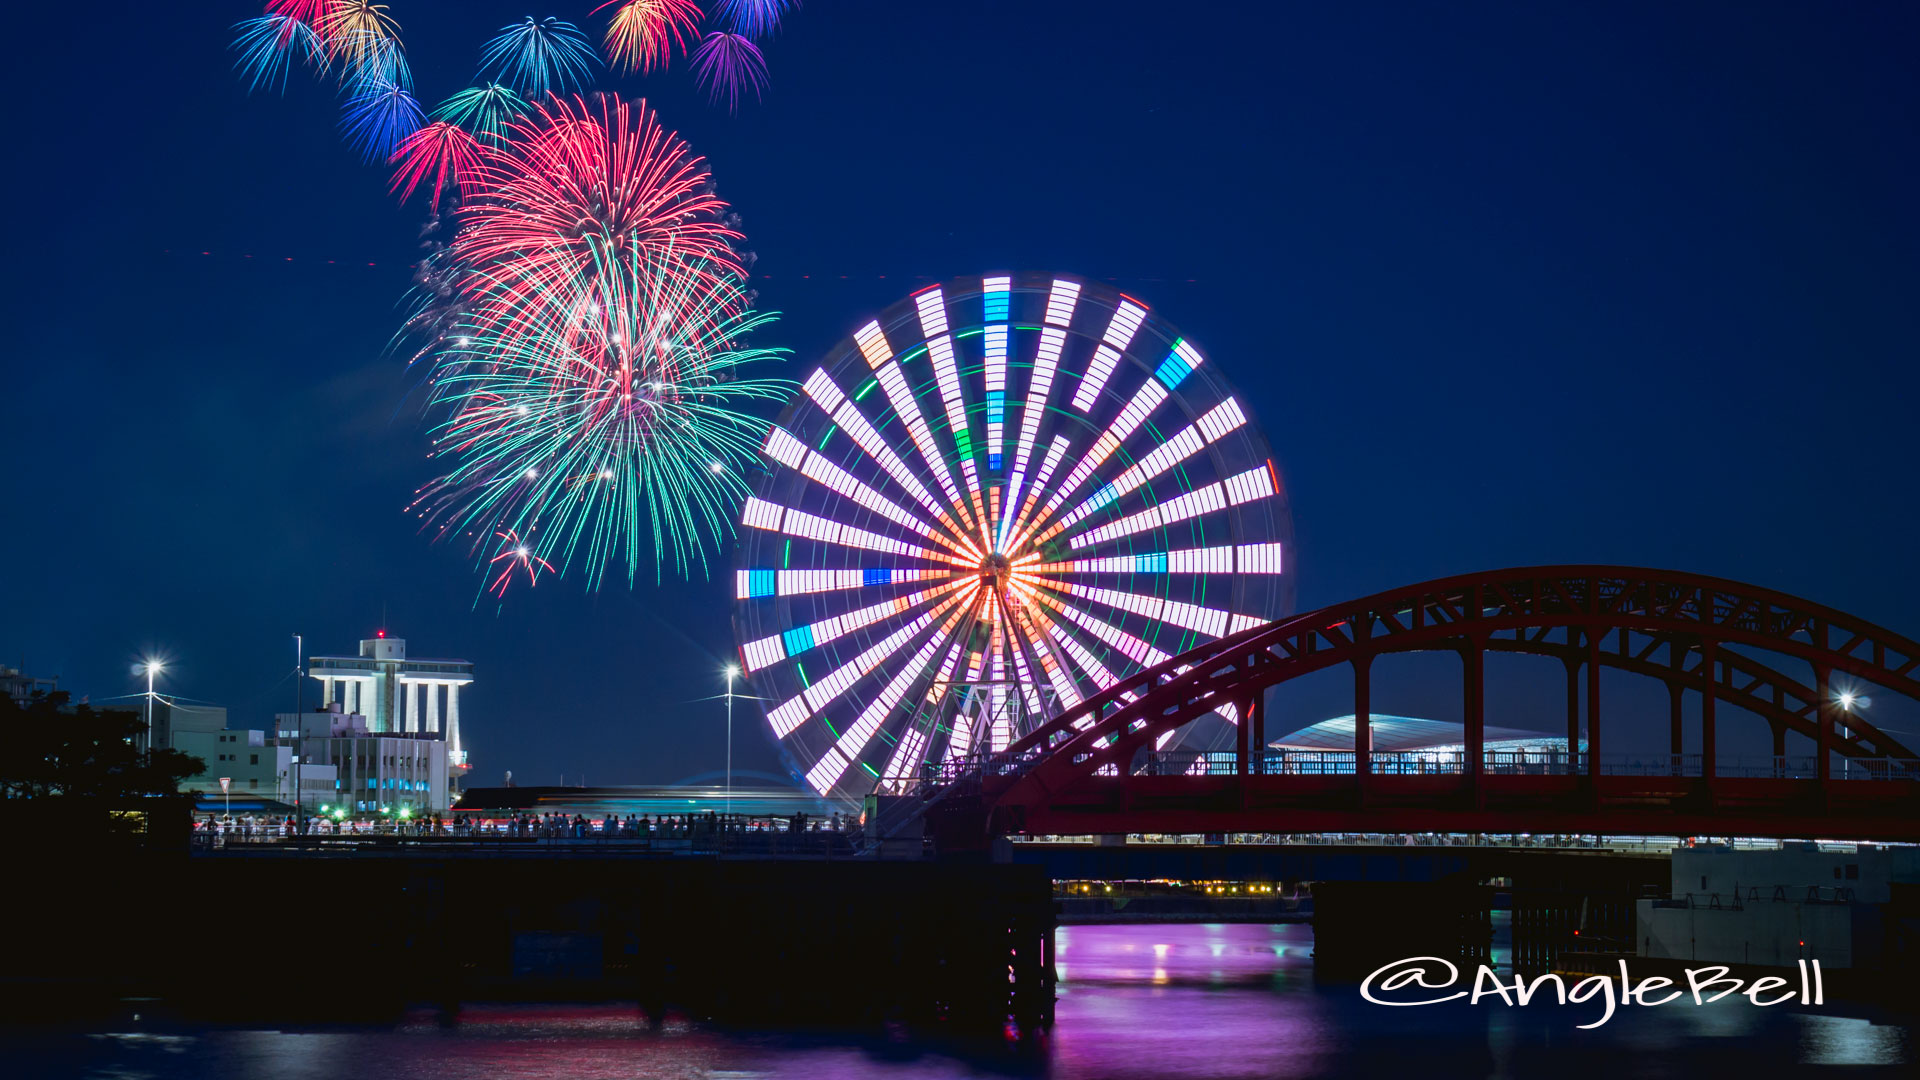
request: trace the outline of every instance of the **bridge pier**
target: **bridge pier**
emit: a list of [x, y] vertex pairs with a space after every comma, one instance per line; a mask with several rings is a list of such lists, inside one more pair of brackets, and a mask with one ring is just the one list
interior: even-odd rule
[[1491, 890], [1465, 879], [1428, 882], [1324, 881], [1313, 884], [1315, 977], [1335, 981], [1358, 980], [1386, 963], [1418, 956], [1440, 956], [1465, 970], [1491, 959]]

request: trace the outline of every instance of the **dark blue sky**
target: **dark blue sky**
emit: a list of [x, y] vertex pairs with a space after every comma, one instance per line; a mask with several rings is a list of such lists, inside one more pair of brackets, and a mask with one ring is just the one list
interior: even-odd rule
[[[746, 222], [764, 304], [785, 314], [768, 341], [796, 350], [792, 373], [916, 283], [995, 268], [1059, 270], [1118, 280], [1203, 344], [1256, 408], [1291, 487], [1303, 608], [1451, 572], [1527, 563], [1604, 561], [1699, 570], [1784, 588], [1920, 636], [1910, 428], [1920, 344], [1918, 9], [1909, 4], [1144, 4], [1023, 0], [922, 4], [810, 0], [770, 49], [770, 99], [732, 118], [700, 101], [687, 71], [601, 83], [646, 96], [694, 144]], [[333, 94], [298, 78], [285, 98], [246, 95], [228, 68], [228, 26], [256, 9], [225, 1], [96, 12], [31, 8], [10, 52], [12, 84], [28, 98], [12, 125], [7, 421], [0, 442], [12, 484], [1, 542], [0, 655], [98, 699], [135, 690], [127, 664], [151, 648], [172, 658], [168, 690], [222, 703], [254, 727], [290, 701], [291, 631], [338, 652], [384, 623], [417, 653], [474, 659], [480, 682], [462, 704], [478, 779], [666, 781], [719, 766], [721, 738], [714, 672], [732, 645], [721, 581], [583, 593], [568, 580], [474, 609], [475, 573], [459, 551], [429, 546], [399, 508], [431, 471], [401, 365], [384, 353], [408, 279], [421, 213], [397, 206], [336, 136]], [[529, 11], [587, 22], [589, 3], [393, 0], [425, 100], [468, 86], [481, 41]], [[1375, 710], [1457, 716], [1455, 668], [1435, 658], [1383, 673]], [[1557, 690], [1528, 676], [1492, 692], [1488, 723], [1554, 728]], [[1288, 698], [1302, 722], [1345, 710], [1338, 679], [1321, 679]], [[780, 768], [751, 715], [735, 745], [741, 768]], [[1649, 732], [1665, 732], [1656, 688]]]

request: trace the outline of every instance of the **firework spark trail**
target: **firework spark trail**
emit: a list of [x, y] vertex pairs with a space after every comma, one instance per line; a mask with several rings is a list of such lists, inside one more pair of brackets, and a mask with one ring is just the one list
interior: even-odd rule
[[657, 577], [670, 560], [679, 573], [706, 569], [709, 550], [732, 532], [732, 510], [747, 493], [743, 478], [762, 445], [767, 423], [746, 411], [787, 397], [786, 382], [739, 378], [739, 368], [781, 354], [741, 343], [775, 316], [751, 310], [733, 230], [702, 163], [644, 107], [606, 99], [549, 99], [510, 125], [507, 145], [482, 157], [482, 188], [460, 206], [458, 231], [431, 274], [454, 282], [455, 317], [424, 320], [438, 335], [427, 393], [440, 416], [433, 440], [447, 471], [409, 506], [437, 536], [493, 537], [505, 529], [528, 538], [529, 552], [561, 568], [581, 565], [590, 588], [623, 564], [631, 585], [650, 555]]
[[230, 48], [240, 53], [234, 67], [249, 79], [249, 93], [265, 87], [279, 93], [284, 91], [287, 73], [296, 59], [303, 64], [317, 62], [324, 54], [323, 42], [306, 22], [290, 16], [272, 13], [234, 25], [238, 35]]
[[741, 410], [757, 403], [783, 401], [789, 389], [782, 381], [733, 379], [735, 368], [779, 355], [777, 350], [741, 347], [738, 340], [774, 317], [746, 310], [738, 290], [694, 285], [664, 270], [630, 285], [623, 303], [584, 310], [578, 326], [554, 325], [541, 335], [488, 336], [482, 327], [468, 327], [467, 343], [443, 353], [431, 390], [449, 416], [435, 432], [436, 452], [453, 466], [413, 507], [442, 534], [540, 528], [536, 553], [565, 567], [581, 562], [590, 586], [597, 587], [607, 569], [624, 564], [631, 585], [650, 551], [658, 572], [670, 558], [677, 572], [706, 569], [708, 548], [732, 533], [731, 512], [749, 492], [742, 478], [764, 440], [767, 423]]
[[600, 96], [593, 100], [549, 98], [509, 125], [510, 141], [482, 164], [483, 194], [465, 209], [453, 254], [462, 265], [487, 268], [488, 280], [471, 282], [464, 291], [481, 296], [477, 317], [504, 330], [540, 323], [553, 300], [611, 263], [670, 264], [708, 283], [745, 273], [732, 244], [742, 236], [725, 221], [726, 204], [714, 194], [705, 164], [645, 106]]
[[694, 0], [609, 0], [592, 10], [595, 14], [609, 7], [617, 7], [606, 31], [605, 43], [610, 65], [623, 67], [630, 72], [650, 73], [655, 67], [665, 69], [675, 49], [685, 52], [688, 42], [698, 38], [698, 29], [703, 13]]
[[296, 19], [311, 27], [317, 27], [333, 7], [337, 4], [339, 0], [269, 0], [265, 8], [269, 14], [284, 16]]
[[343, 79], [350, 83], [357, 83], [383, 74], [389, 76], [388, 80], [403, 87], [409, 84], [391, 74], [401, 50], [398, 36], [399, 26], [388, 13], [386, 5], [373, 3], [369, 0], [329, 0], [312, 25], [326, 43], [330, 60], [339, 60], [343, 65]]
[[716, 11], [735, 33], [752, 38], [763, 38], [777, 30], [780, 19], [789, 6], [787, 0], [719, 0]]
[[760, 99], [767, 82], [767, 71], [761, 51], [744, 35], [721, 32], [709, 33], [693, 58], [699, 83], [709, 89], [710, 101], [717, 104], [724, 94], [730, 112], [736, 112], [743, 90], [751, 90], [756, 100]]
[[430, 117], [437, 121], [444, 120], [461, 127], [485, 146], [495, 146], [505, 141], [509, 124], [523, 116], [529, 109], [529, 103], [509, 88], [495, 82], [458, 92], [434, 109]]
[[529, 588], [536, 585], [540, 571], [553, 572], [553, 567], [533, 551], [526, 542], [511, 528], [496, 533], [496, 539], [502, 541], [502, 550], [489, 561], [489, 567], [499, 569], [499, 574], [485, 590], [503, 600], [516, 571], [524, 571]]
[[482, 149], [472, 135], [450, 121], [434, 121], [408, 136], [394, 151], [392, 159], [398, 166], [390, 183], [390, 191], [399, 193], [402, 201], [408, 200], [423, 183], [430, 183], [430, 206], [436, 213], [442, 196], [450, 183], [462, 198], [469, 196], [478, 188]]
[[482, 49], [481, 74], [485, 75], [489, 68], [497, 69], [499, 79], [523, 94], [537, 98], [550, 92], [585, 88], [600, 60], [590, 44], [574, 24], [551, 17], [540, 20], [528, 15], [523, 22], [507, 26]]
[[341, 122], [342, 131], [357, 151], [369, 162], [388, 161], [402, 142], [419, 129], [424, 119], [420, 107], [408, 91], [389, 81], [372, 79], [346, 101]]

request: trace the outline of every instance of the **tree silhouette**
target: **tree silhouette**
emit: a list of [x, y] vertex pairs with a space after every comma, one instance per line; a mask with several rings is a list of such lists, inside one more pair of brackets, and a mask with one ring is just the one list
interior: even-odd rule
[[204, 768], [196, 757], [168, 747], [144, 753], [136, 744], [146, 727], [136, 711], [97, 710], [85, 704], [69, 709], [67, 691], [35, 696], [24, 707], [9, 697], [0, 697], [0, 797], [7, 800], [70, 797], [114, 802], [142, 797], [176, 795], [181, 781]]

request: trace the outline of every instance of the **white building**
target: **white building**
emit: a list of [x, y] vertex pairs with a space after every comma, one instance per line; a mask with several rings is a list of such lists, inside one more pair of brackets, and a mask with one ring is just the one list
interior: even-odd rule
[[473, 682], [473, 664], [459, 659], [408, 659], [405, 640], [379, 632], [376, 638], [361, 640], [358, 657], [316, 656], [309, 658], [308, 675], [322, 683], [321, 710], [337, 704], [342, 715], [364, 717], [368, 735], [426, 736], [445, 743], [446, 767], [456, 781], [469, 768], [460, 733], [460, 699], [462, 689]]
[[1638, 955], [1695, 962], [1791, 967], [1800, 959], [1819, 959], [1825, 968], [1879, 967], [1886, 929], [1882, 922], [1895, 885], [1920, 882], [1920, 847], [1859, 844], [1852, 850], [1824, 850], [1811, 842], [1789, 842], [1783, 850], [1679, 849], [1672, 856], [1671, 899], [1638, 901]]
[[281, 741], [299, 748], [298, 774], [309, 811], [325, 806], [342, 808], [351, 813], [410, 812], [418, 814], [447, 811], [453, 800], [453, 780], [457, 779], [447, 742], [433, 732], [376, 732], [363, 715], [346, 713], [337, 702], [312, 712], [275, 715]]

